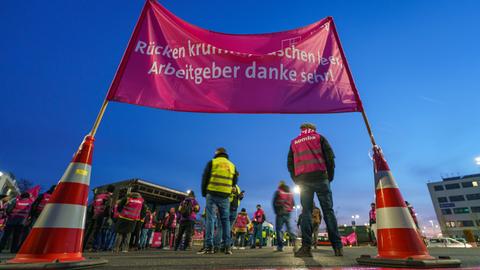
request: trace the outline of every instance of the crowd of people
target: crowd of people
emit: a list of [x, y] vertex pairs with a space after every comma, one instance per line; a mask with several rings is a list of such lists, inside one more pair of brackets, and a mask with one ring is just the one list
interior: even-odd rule
[[32, 190], [26, 191], [15, 197], [11, 197], [6, 195], [0, 195], [0, 252], [7, 248], [12, 253], [18, 252], [25, 239], [48, 202], [49, 201], [56, 186], [53, 186], [44, 193], [37, 196], [39, 193]]
[[[270, 232], [263, 227], [267, 217], [260, 203], [250, 217], [244, 207], [238, 212], [241, 201], [245, 195], [238, 185], [239, 172], [236, 166], [230, 160], [226, 149], [221, 147], [215, 150], [214, 156], [206, 165], [202, 176], [201, 195], [207, 199], [201, 217], [205, 225], [202, 249], [197, 253], [210, 254], [221, 252], [232, 255], [232, 249], [261, 248], [266, 245], [265, 238], [269, 241], [269, 245], [275, 244], [277, 252], [282, 252], [285, 245], [297, 245], [297, 237], [293, 231], [290, 222], [295, 203], [293, 193], [284, 181], [280, 181], [277, 189], [274, 193], [272, 204], [275, 215], [275, 231]], [[144, 249], [151, 245], [154, 233], [161, 236], [161, 244], [157, 247], [175, 250], [186, 250], [191, 248], [197, 214], [200, 213], [200, 206], [193, 191], [189, 192], [185, 199], [176, 208], [172, 208], [161, 217], [157, 209], [150, 209], [140, 193], [134, 188], [130, 190], [120, 198], [115, 197], [115, 187], [111, 185], [103, 192], [98, 192], [88, 207], [83, 246], [84, 250], [123, 252]], [[334, 212], [330, 184], [334, 176], [334, 153], [326, 138], [317, 133], [314, 124], [306, 123], [300, 127], [300, 135], [291, 141], [288, 157], [287, 167], [292, 179], [300, 188], [300, 196], [302, 211], [298, 224], [301, 232], [301, 247], [295, 250], [295, 257], [312, 257], [311, 248], [316, 246], [316, 238], [322, 215], [326, 225], [329, 239], [336, 256], [343, 256], [342, 245]], [[55, 187], [51, 189], [37, 198], [32, 198], [31, 194], [25, 193], [12, 200], [4, 197], [0, 203], [0, 220], [4, 226], [0, 249], [4, 248], [11, 234], [10, 248], [11, 252], [17, 252], [22, 242], [48, 201]], [[314, 206], [314, 193], [319, 200], [320, 208]]]

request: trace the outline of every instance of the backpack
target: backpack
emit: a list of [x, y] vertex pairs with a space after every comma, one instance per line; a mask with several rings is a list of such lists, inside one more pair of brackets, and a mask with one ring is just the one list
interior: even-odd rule
[[190, 217], [193, 211], [193, 205], [192, 200], [185, 200], [182, 204], [182, 206], [180, 212], [182, 216], [182, 217], [186, 218]]
[[314, 210], [312, 212], [312, 222], [315, 224], [320, 224], [321, 222], [321, 217], [322, 219], [320, 209], [316, 208], [314, 208]]

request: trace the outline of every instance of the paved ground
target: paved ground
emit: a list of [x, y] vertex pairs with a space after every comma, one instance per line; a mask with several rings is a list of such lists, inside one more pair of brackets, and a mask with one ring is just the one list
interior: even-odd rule
[[[376, 249], [369, 247], [361, 247], [345, 248], [345, 257], [335, 257], [330, 248], [323, 247], [314, 251], [314, 258], [294, 258], [291, 248], [281, 253], [273, 252], [273, 249], [269, 248], [250, 250], [234, 250], [234, 254], [229, 256], [224, 254], [204, 255], [198, 255], [193, 251], [177, 252], [165, 250], [152, 249], [139, 252], [133, 252], [116, 254], [104, 252], [96, 253], [84, 253], [85, 257], [98, 258], [103, 258], [109, 260], [109, 264], [101, 269], [187, 269], [191, 270], [202, 269], [263, 269], [294, 268], [301, 269], [322, 268], [345, 267], [353, 269], [357, 269], [355, 259], [362, 254], [375, 255]], [[462, 260], [462, 267], [466, 267], [470, 269], [480, 269], [480, 248], [465, 249], [443, 248], [434, 248], [429, 250], [432, 256], [450, 256], [453, 258]], [[2, 261], [13, 256], [5, 254], [1, 254]]]

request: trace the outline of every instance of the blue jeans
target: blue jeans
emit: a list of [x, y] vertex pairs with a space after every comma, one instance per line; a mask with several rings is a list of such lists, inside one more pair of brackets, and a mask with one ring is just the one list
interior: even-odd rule
[[107, 228], [105, 232], [105, 237], [103, 243], [102, 249], [105, 250], [112, 250], [115, 242], [116, 236], [115, 227], [115, 223], [113, 223], [108, 230]]
[[215, 225], [216, 230], [214, 233], [214, 247], [219, 248], [221, 247], [222, 241], [223, 232], [220, 220], [219, 214], [217, 214], [215, 218]]
[[301, 193], [302, 217], [301, 227], [302, 235], [302, 246], [312, 246], [312, 235], [313, 231], [312, 224], [312, 215], [314, 196], [313, 198], [315, 192], [318, 199], [322, 210], [325, 223], [327, 227], [328, 236], [333, 248], [341, 248], [342, 244], [333, 207], [333, 202], [329, 179], [320, 179], [310, 185], [304, 184], [300, 186]]
[[256, 244], [256, 239], [259, 239], [259, 246], [262, 247], [263, 245], [263, 239], [262, 232], [263, 226], [262, 228], [262, 223], [254, 223], [253, 243], [252, 246], [255, 246]]
[[291, 238], [293, 243], [294, 242], [296, 238], [295, 234], [292, 232], [290, 224], [290, 214], [283, 214], [281, 215], [277, 215], [276, 218], [275, 225], [276, 231], [277, 249], [281, 250], [282, 248], [283, 250], [284, 241], [283, 232], [282, 230], [284, 225], [286, 225], [288, 235], [290, 240]]
[[143, 228], [141, 232], [140, 241], [139, 245], [142, 249], [148, 246], [149, 239], [153, 230], [154, 229], [151, 229]]
[[[208, 194], [207, 193], [206, 200], [206, 216], [207, 220], [206, 229], [206, 248], [213, 248], [214, 245], [213, 240], [214, 225], [216, 214], [216, 209], [218, 209], [222, 231], [225, 232], [230, 232], [229, 210], [230, 206], [229, 198], [224, 198]], [[229, 247], [231, 239], [230, 233], [222, 233], [222, 238], [224, 247]]]
[[237, 210], [234, 210], [230, 209], [229, 219], [230, 221], [230, 225], [233, 226], [233, 222], [235, 221], [237, 214]]

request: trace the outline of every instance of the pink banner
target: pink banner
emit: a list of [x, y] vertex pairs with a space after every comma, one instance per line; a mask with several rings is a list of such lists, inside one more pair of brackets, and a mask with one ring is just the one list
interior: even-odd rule
[[362, 106], [337, 35], [333, 19], [329, 17], [305, 27], [288, 31], [265, 34], [239, 35], [226, 34], [205, 30], [190, 24], [176, 17], [154, 0], [147, 0], [108, 94], [108, 100], [179, 111], [230, 113], [333, 113], [362, 111]]

